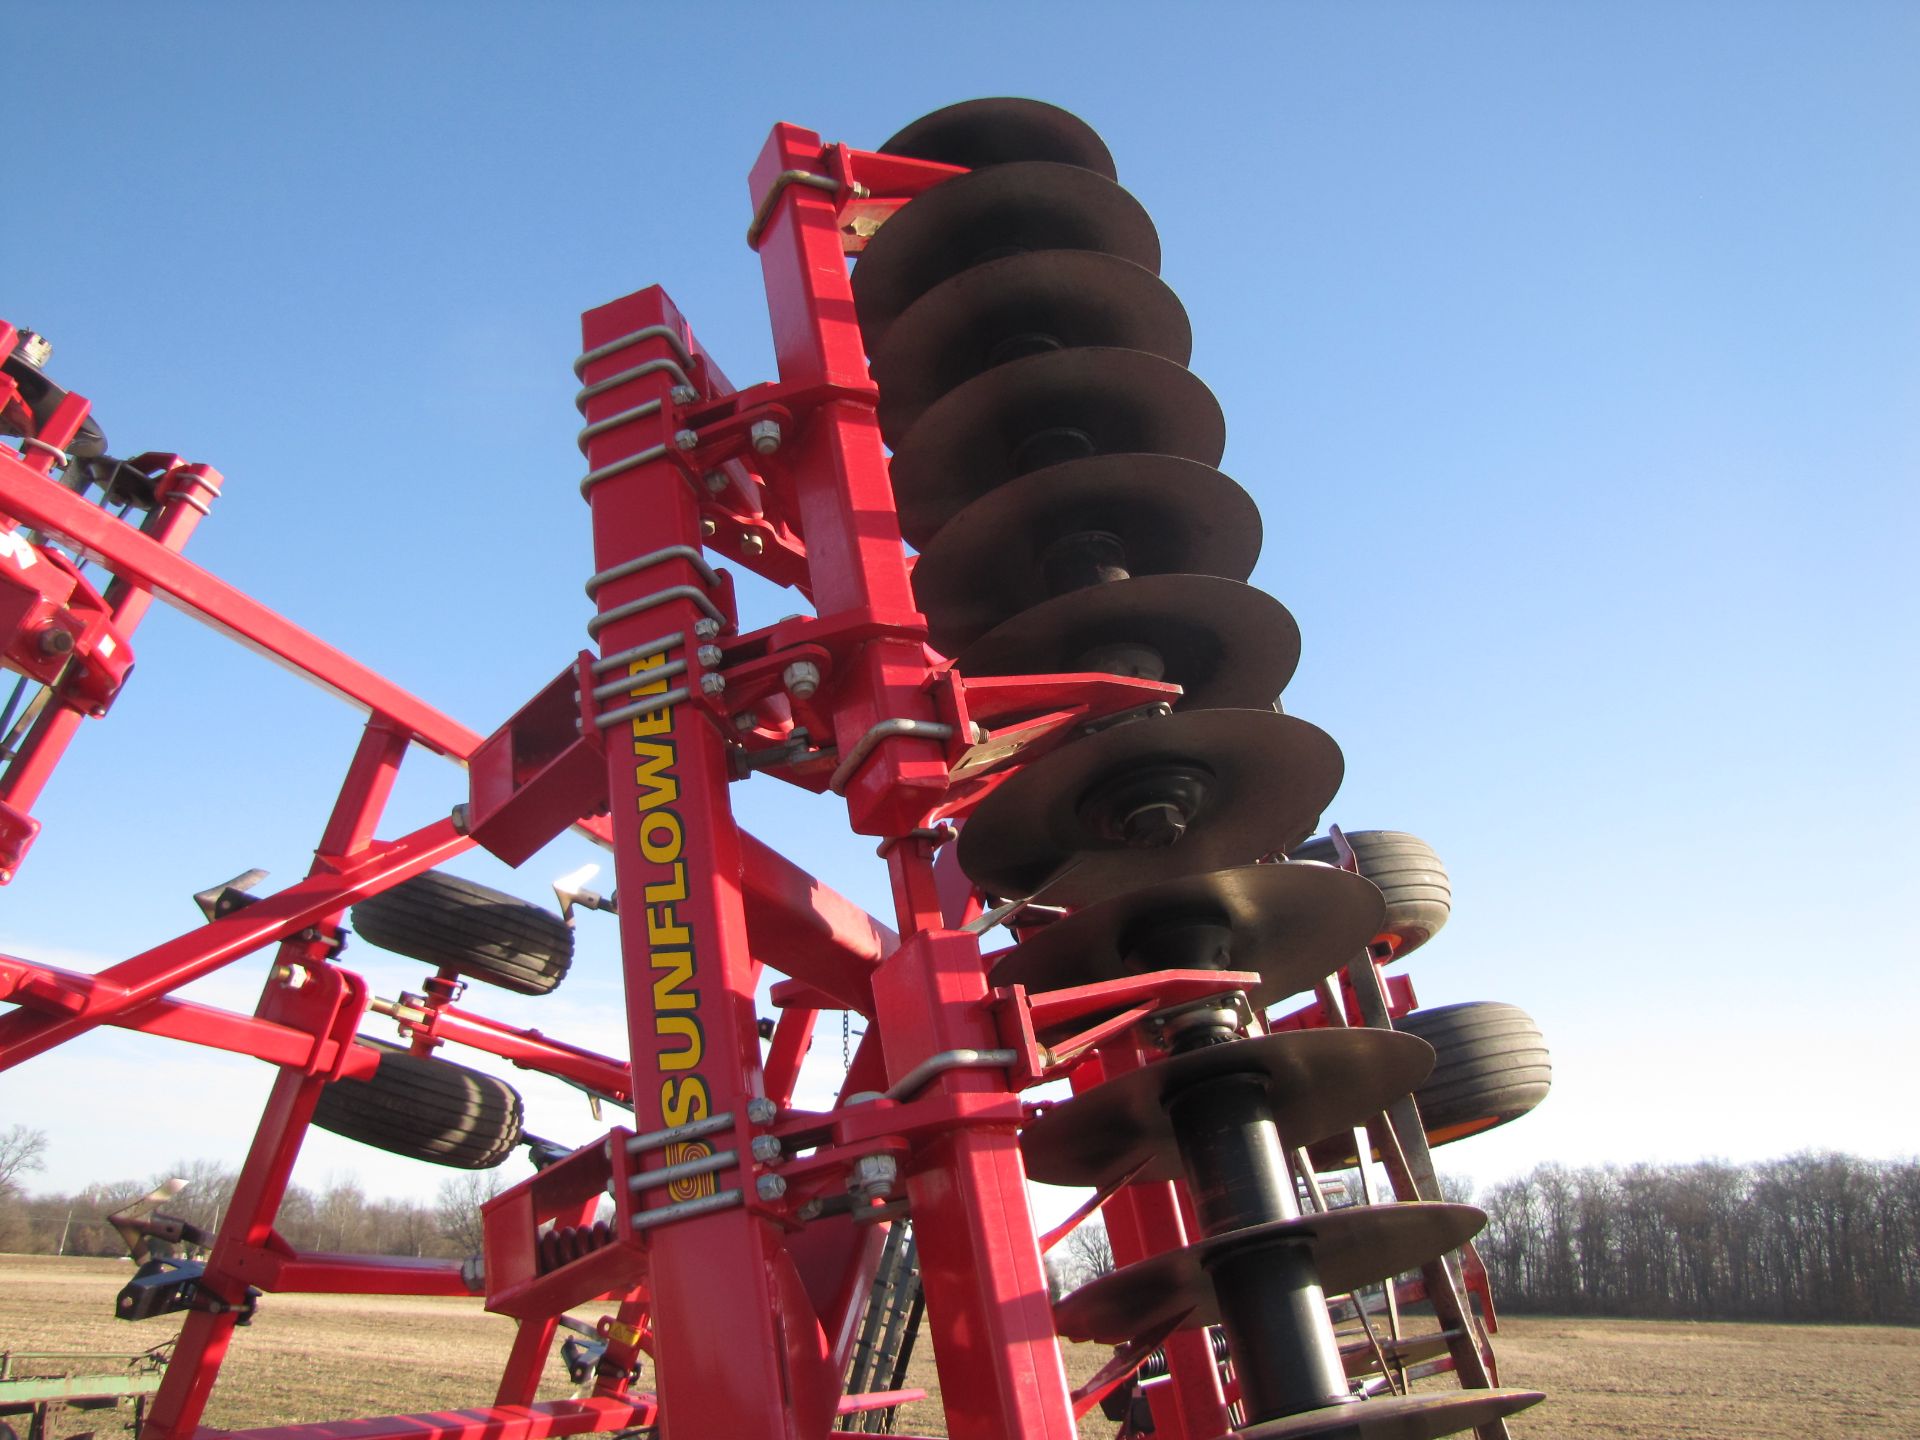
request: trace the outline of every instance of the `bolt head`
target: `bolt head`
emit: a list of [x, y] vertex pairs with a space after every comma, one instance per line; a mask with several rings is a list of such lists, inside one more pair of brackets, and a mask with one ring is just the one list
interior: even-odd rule
[[816, 1197], [802, 1203], [795, 1212], [798, 1218], [804, 1221], [810, 1221], [819, 1217], [824, 1212], [824, 1203], [820, 1198]]
[[741, 549], [747, 556], [759, 556], [764, 552], [765, 542], [759, 534], [748, 533], [741, 536]]
[[50, 626], [39, 632], [37, 644], [42, 653], [51, 656], [68, 654], [73, 651], [75, 644], [74, 636], [68, 631], [57, 626]]
[[684, 405], [694, 404], [698, 399], [698, 393], [693, 387], [686, 385], [675, 385], [671, 390], [670, 397], [675, 404]]
[[733, 725], [736, 730], [743, 733], [754, 729], [757, 723], [756, 716], [750, 711], [742, 711], [733, 715], [732, 720]]
[[701, 665], [710, 668], [718, 666], [721, 662], [723, 656], [719, 647], [710, 644], [697, 647], [696, 652], [696, 658]]
[[702, 518], [701, 523], [701, 532], [703, 537], [711, 538], [717, 531], [717, 522], [710, 518]]
[[720, 493], [727, 487], [728, 482], [726, 474], [719, 470], [713, 470], [705, 473], [702, 478], [704, 486], [708, 492], [716, 495]]
[[768, 1097], [755, 1097], [748, 1102], [746, 1111], [749, 1122], [758, 1125], [772, 1124], [778, 1117], [780, 1112], [779, 1105]]
[[752, 424], [749, 431], [750, 441], [755, 452], [761, 455], [771, 455], [779, 449], [783, 439], [781, 427], [777, 421], [770, 419], [763, 419]]
[[452, 807], [450, 817], [453, 827], [458, 834], [464, 835], [468, 833], [470, 822], [470, 807], [465, 801]]
[[751, 1143], [751, 1152], [755, 1160], [764, 1163], [774, 1163], [783, 1157], [783, 1147], [779, 1139], [770, 1135], [760, 1135], [754, 1137]]
[[713, 673], [709, 673], [701, 676], [700, 681], [701, 692], [706, 695], [716, 695], [724, 691], [726, 687], [725, 676]]
[[777, 1175], [762, 1175], [756, 1179], [756, 1192], [759, 1198], [764, 1201], [778, 1200], [786, 1194], [788, 1186], [784, 1178]]
[[673, 442], [676, 447], [684, 451], [689, 451], [697, 447], [699, 443], [699, 436], [697, 432], [691, 429], [683, 429], [676, 432], [673, 437]]
[[704, 639], [710, 639], [718, 636], [721, 628], [718, 622], [710, 618], [701, 618], [695, 622], [694, 632], [697, 637]]

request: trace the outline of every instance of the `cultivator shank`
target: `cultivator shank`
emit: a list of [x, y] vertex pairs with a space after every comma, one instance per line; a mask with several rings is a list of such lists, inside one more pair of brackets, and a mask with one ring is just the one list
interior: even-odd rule
[[[1449, 1139], [1518, 1115], [1545, 1093], [1538, 1034], [1478, 1013], [1402, 1034], [1412, 989], [1379, 971], [1445, 920], [1445, 872], [1411, 836], [1310, 837], [1343, 777], [1334, 740], [1277, 704], [1301, 651], [1292, 616], [1248, 582], [1261, 542], [1253, 499], [1220, 469], [1226, 422], [1188, 361], [1192, 329], [1158, 272], [1158, 235], [1085, 124], [1037, 101], [986, 100], [937, 111], [870, 152], [777, 125], [749, 178], [778, 378], [737, 390], [658, 288], [587, 311], [577, 372], [593, 561], [588, 649], [484, 741], [179, 558], [219, 478], [167, 456], [111, 463], [80, 402], [19, 360], [0, 399], [23, 449], [0, 454], [7, 541], [45, 572], [0, 594], [7, 661], [44, 695], [0, 782], [0, 863], [9, 879], [33, 830], [26, 810], [82, 716], [102, 714], [125, 672], [125, 637], [154, 593], [253, 641], [372, 712], [306, 882], [256, 898], [257, 873], [206, 893], [207, 925], [92, 977], [0, 958], [0, 1068], [105, 1023], [258, 1055], [279, 1071], [233, 1203], [201, 1269], [154, 1307], [188, 1316], [145, 1440], [194, 1435], [236, 1321], [277, 1289], [479, 1296], [518, 1330], [492, 1407], [268, 1432], [281, 1437], [535, 1437], [656, 1425], [671, 1437], [806, 1437], [891, 1423], [924, 1309], [950, 1435], [1064, 1440], [1103, 1401], [1126, 1433], [1186, 1437], [1493, 1435], [1537, 1394], [1492, 1388], [1490, 1351], [1467, 1296], [1478, 1210], [1439, 1201], [1413, 1092], [1444, 1077]], [[540, 1169], [485, 1205], [485, 1252], [466, 1264], [297, 1253], [273, 1222], [308, 1124], [436, 1163], [486, 1168], [525, 1144]], [[730, 787], [750, 780], [834, 793], [888, 868], [894, 926], [872, 920], [737, 827]], [[595, 908], [616, 917], [629, 1053], [609, 1057], [459, 1004], [469, 981], [544, 995], [574, 966], [572, 924]], [[611, 850], [615, 890], [561, 884], [566, 919], [432, 868], [474, 844], [517, 866], [570, 828]], [[533, 1135], [513, 1087], [443, 1058], [446, 1045], [483, 1051], [633, 1110], [633, 1121], [570, 1153]], [[1092, 1189], [1120, 1267], [1051, 1304], [1027, 1180]], [[470, 766], [453, 818], [376, 840], [397, 765], [415, 743]], [[798, 1108], [798, 1074], [822, 1013], [866, 1019], [835, 1105]], [[272, 943], [279, 947], [256, 1016], [171, 999], [173, 988]], [[420, 991], [375, 998], [339, 954], [347, 910], [359, 936], [428, 965]], [[1317, 1170], [1362, 1157], [1385, 1163], [1397, 1201], [1328, 1208]], [[799, 591], [812, 612], [753, 629], [720, 562]], [[539, 1400], [565, 1312], [594, 1305], [604, 1317], [565, 1349], [575, 1399]], [[1069, 1391], [1060, 1339], [1117, 1347], [1093, 1382]], [[86, 500], [88, 477], [150, 516], [139, 528]], [[1419, 1365], [1455, 1368], [1468, 1389], [1408, 1394]], [[1440, 1338], [1403, 1334], [1399, 1303], [1432, 1302]], [[368, 1010], [397, 1023], [399, 1046], [356, 1037]], [[1064, 1079], [1072, 1098], [1028, 1103], [1022, 1092]], [[116, 577], [95, 592], [81, 559]]]

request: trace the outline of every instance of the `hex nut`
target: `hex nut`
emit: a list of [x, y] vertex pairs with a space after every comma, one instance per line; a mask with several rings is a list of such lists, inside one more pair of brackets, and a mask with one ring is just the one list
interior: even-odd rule
[[779, 1105], [771, 1099], [763, 1096], [754, 1098], [748, 1101], [746, 1111], [749, 1122], [758, 1125], [768, 1125], [778, 1119], [780, 1111]]
[[856, 1161], [848, 1183], [849, 1190], [857, 1194], [872, 1196], [882, 1195], [892, 1189], [898, 1177], [898, 1162], [893, 1156], [885, 1154], [860, 1156]]
[[783, 672], [782, 683], [786, 691], [795, 698], [804, 700], [810, 698], [817, 692], [821, 678], [818, 666], [810, 660], [798, 660], [788, 665]]
[[768, 1174], [759, 1176], [756, 1181], [756, 1192], [759, 1198], [764, 1201], [778, 1200], [786, 1194], [788, 1186], [786, 1180], [782, 1176]]
[[716, 695], [724, 691], [726, 687], [725, 677], [716, 673], [709, 673], [700, 676], [700, 688], [703, 694], [710, 695]]
[[755, 1160], [762, 1163], [774, 1163], [783, 1157], [784, 1151], [781, 1141], [776, 1137], [769, 1135], [760, 1135], [753, 1137], [751, 1144], [751, 1152]]
[[771, 419], [763, 419], [752, 424], [749, 431], [749, 438], [755, 453], [762, 455], [770, 455], [780, 448], [783, 438], [780, 423]]

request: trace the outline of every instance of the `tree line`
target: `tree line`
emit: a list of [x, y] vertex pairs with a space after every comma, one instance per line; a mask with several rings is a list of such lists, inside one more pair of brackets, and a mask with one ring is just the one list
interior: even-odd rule
[[[1477, 1194], [1457, 1176], [1442, 1177], [1447, 1198], [1477, 1202], [1490, 1216], [1477, 1246], [1490, 1271], [1496, 1303], [1508, 1311], [1621, 1317], [1920, 1323], [1920, 1159], [1884, 1162], [1825, 1152], [1746, 1164], [1722, 1162], [1572, 1168], [1550, 1163]], [[77, 1193], [27, 1193], [23, 1178], [40, 1167], [45, 1134], [18, 1125], [0, 1132], [0, 1252], [89, 1255], [125, 1253], [105, 1216], [175, 1175], [189, 1183], [163, 1210], [212, 1230], [231, 1202], [236, 1172], [210, 1161], [188, 1162], [159, 1176], [90, 1185]], [[442, 1182], [433, 1203], [371, 1198], [352, 1177], [335, 1177], [318, 1189], [291, 1187], [276, 1223], [297, 1249], [463, 1259], [481, 1249], [480, 1204], [501, 1188], [495, 1172], [462, 1172]], [[1049, 1258], [1049, 1280], [1058, 1294], [1111, 1269], [1112, 1253], [1097, 1219], [1082, 1226]]]
[[1490, 1273], [1496, 1303], [1508, 1311], [1617, 1316], [1883, 1323], [1920, 1323], [1920, 1160], [1879, 1162], [1837, 1153], [1807, 1153], [1751, 1164], [1722, 1162], [1572, 1168], [1551, 1164], [1496, 1185], [1476, 1199], [1490, 1220], [1477, 1245]]
[[[155, 1176], [94, 1183], [76, 1192], [27, 1193], [24, 1176], [40, 1168], [46, 1138], [43, 1132], [16, 1125], [0, 1132], [0, 1252], [102, 1256], [125, 1255], [124, 1243], [105, 1217], [171, 1178], [185, 1179], [185, 1189], [157, 1208], [208, 1230], [216, 1229], [231, 1203], [238, 1172], [211, 1160], [184, 1162]], [[275, 1222], [281, 1234], [298, 1250], [462, 1259], [481, 1250], [480, 1204], [502, 1188], [496, 1172], [462, 1172], [442, 1182], [432, 1203], [370, 1198], [352, 1176], [332, 1177], [320, 1189], [290, 1186]]]

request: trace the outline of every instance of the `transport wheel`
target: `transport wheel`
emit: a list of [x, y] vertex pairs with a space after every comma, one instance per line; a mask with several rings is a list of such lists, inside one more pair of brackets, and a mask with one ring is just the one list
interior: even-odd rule
[[[1530, 1112], [1546, 1097], [1551, 1085], [1551, 1059], [1539, 1026], [1519, 1007], [1499, 1002], [1468, 1002], [1412, 1012], [1394, 1023], [1398, 1031], [1425, 1039], [1437, 1055], [1432, 1073], [1414, 1092], [1429, 1146], [1441, 1146], [1494, 1128]], [[1316, 1171], [1341, 1170], [1357, 1164], [1352, 1136], [1344, 1133], [1310, 1146], [1310, 1158]]]
[[403, 1156], [457, 1168], [482, 1169], [499, 1165], [521, 1141], [522, 1103], [520, 1095], [502, 1080], [448, 1061], [417, 1056], [397, 1046], [362, 1038], [359, 1043], [381, 1051], [379, 1067], [368, 1080], [342, 1079], [323, 1089], [312, 1122], [334, 1133]]
[[1415, 1093], [1430, 1145], [1442, 1145], [1505, 1124], [1531, 1111], [1546, 1097], [1551, 1085], [1551, 1060], [1539, 1026], [1519, 1007], [1501, 1002], [1470, 1002], [1414, 1011], [1397, 1023], [1398, 1030], [1425, 1039], [1436, 1051], [1435, 1069]]
[[428, 871], [356, 904], [351, 911], [353, 930], [370, 944], [522, 994], [535, 995], [551, 992], [565, 976], [572, 960], [573, 932], [560, 916], [535, 904], [443, 872]]
[[[1382, 934], [1397, 938], [1396, 956], [1404, 956], [1431, 938], [1445, 925], [1450, 913], [1450, 881], [1444, 866], [1432, 848], [1416, 836], [1398, 831], [1360, 831], [1345, 835], [1354, 851], [1360, 874], [1377, 884], [1386, 898], [1387, 912]], [[1337, 864], [1338, 858], [1330, 837], [1314, 837], [1292, 852], [1291, 859]]]

